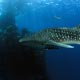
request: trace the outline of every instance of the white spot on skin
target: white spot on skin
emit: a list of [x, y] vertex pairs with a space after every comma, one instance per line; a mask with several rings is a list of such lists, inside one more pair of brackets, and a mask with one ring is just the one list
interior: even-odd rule
[[69, 38], [71, 36], [68, 35], [67, 37]]
[[77, 38], [73, 39], [76, 40], [76, 39]]
[[58, 35], [55, 36], [58, 38]]
[[66, 37], [62, 36], [63, 39], [66, 39], [64, 38]]

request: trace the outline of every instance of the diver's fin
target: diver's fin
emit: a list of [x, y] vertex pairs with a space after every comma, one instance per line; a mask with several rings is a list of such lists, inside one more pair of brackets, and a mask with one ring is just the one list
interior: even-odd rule
[[74, 46], [69, 45], [57, 42], [50, 40], [49, 40], [48, 44], [49, 44], [62, 47], [67, 48], [74, 48]]

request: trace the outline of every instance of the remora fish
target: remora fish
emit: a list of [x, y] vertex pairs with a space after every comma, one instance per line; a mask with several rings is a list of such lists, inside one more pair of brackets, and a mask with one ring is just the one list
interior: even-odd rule
[[35, 47], [33, 46], [45, 48], [47, 45], [47, 47], [51, 46], [55, 46], [67, 48], [73, 48], [75, 47], [70, 44], [80, 44], [80, 26], [77, 27], [69, 28], [65, 27], [61, 28], [48, 28], [40, 31], [28, 37], [25, 37], [19, 40], [19, 42], [26, 42], [26, 45], [31, 46], [32, 46]]

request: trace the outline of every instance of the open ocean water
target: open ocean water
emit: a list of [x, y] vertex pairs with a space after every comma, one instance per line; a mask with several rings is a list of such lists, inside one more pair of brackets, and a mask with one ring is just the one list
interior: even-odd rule
[[[1, 43], [3, 42], [3, 45], [0, 46], [1, 50], [4, 44], [5, 44], [3, 40], [4, 40], [5, 35], [6, 31], [6, 27], [4, 26], [13, 25], [14, 25], [14, 22], [17, 27], [19, 32], [21, 33], [21, 31], [23, 28], [28, 30], [28, 31], [32, 32], [32, 35], [35, 32], [37, 32], [46, 28], [59, 27], [66, 27], [71, 28], [76, 26], [80, 24], [80, 0], [0, 0], [0, 28], [1, 26], [0, 33], [0, 38], [2, 42], [0, 42]], [[45, 53], [46, 73], [48, 78], [48, 80], [80, 80], [80, 45], [74, 45], [73, 43], [74, 48], [73, 49], [63, 48], [56, 49], [50, 50], [46, 50]], [[38, 79], [23, 79], [26, 80], [40, 80]], [[0, 77], [0, 80], [7, 80], [5, 79], [1, 79]], [[1, 52], [5, 53], [2, 50], [0, 52]], [[8, 30], [9, 32], [13, 29], [10, 29], [10, 31]], [[12, 35], [6, 34], [10, 36]], [[16, 79], [19, 80], [21, 79]], [[2, 34], [3, 32], [3, 36]], [[3, 55], [2, 53], [1, 55]], [[9, 78], [8, 80], [10, 80]], [[16, 80], [15, 78], [14, 80]], [[1, 75], [2, 77], [2, 74]]]

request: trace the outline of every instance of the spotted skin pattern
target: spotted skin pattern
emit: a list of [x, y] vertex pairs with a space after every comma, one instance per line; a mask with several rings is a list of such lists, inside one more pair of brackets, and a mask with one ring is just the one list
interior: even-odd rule
[[[57, 28], [48, 28], [40, 31], [28, 37], [23, 37], [25, 38], [20, 39], [20, 42], [25, 42], [23, 41], [30, 42], [28, 41], [33, 42], [31, 41], [36, 42], [40, 43], [38, 44], [46, 45], [47, 42], [51, 40], [52, 41], [56, 42], [57, 43], [64, 43], [65, 45], [65, 43], [69, 44], [67, 43], [71, 44], [69, 43], [76, 44], [76, 43], [80, 44], [80, 32], [79, 27], [77, 28], [78, 27], [74, 28], [76, 27], [72, 28], [66, 28], [68, 27], [59, 28], [61, 27]], [[53, 44], [54, 46], [54, 43]], [[51, 44], [50, 43], [50, 45], [51, 45]]]

